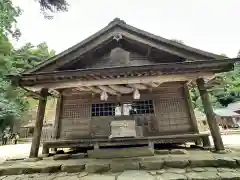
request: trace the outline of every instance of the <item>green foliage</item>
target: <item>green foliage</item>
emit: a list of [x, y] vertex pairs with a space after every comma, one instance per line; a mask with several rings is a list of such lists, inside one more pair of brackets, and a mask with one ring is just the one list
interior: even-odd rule
[[4, 34], [0, 35], [0, 130], [3, 130], [6, 125], [10, 125], [13, 121], [17, 119], [21, 119], [22, 115], [28, 108], [29, 104], [25, 97], [25, 91], [19, 88], [14, 89], [6, 78], [5, 75], [10, 74], [19, 73], [27, 69], [31, 68], [46, 59], [54, 55], [56, 53], [49, 49], [46, 43], [42, 43], [37, 46], [36, 47], [29, 43], [26, 44], [22, 47], [16, 50], [12, 46]]
[[19, 38], [21, 34], [18, 28], [16, 28], [16, 22], [17, 22], [16, 18], [21, 15], [21, 9], [18, 7], [13, 6], [12, 1], [10, 0], [0, 0], [0, 33], [5, 35], [5, 36], [9, 34], [16, 38]]
[[[13, 88], [10, 83], [10, 82], [6, 77], [7, 74], [19, 73], [35, 66], [51, 56], [55, 55], [55, 51], [49, 50], [49, 49], [46, 43], [42, 43], [36, 46], [35, 46], [30, 43], [25, 44], [25, 45], [18, 49], [14, 49], [14, 48], [8, 38], [10, 36], [17, 39], [21, 36], [20, 30], [16, 27], [17, 19], [21, 14], [21, 9], [13, 5], [11, 0], [0, 0], [0, 130], [4, 129], [6, 125], [11, 125], [14, 120], [20, 119], [24, 113], [28, 108], [29, 104], [25, 97], [25, 91], [19, 88]], [[48, 9], [52, 11], [49, 7], [54, 7], [59, 8], [56, 10], [64, 10], [59, 7], [61, 2], [64, 8], [65, 1], [59, 0], [51, 1], [43, 0], [39, 1], [41, 5]]]
[[[238, 101], [240, 101], [240, 64], [236, 63], [233, 71], [226, 72], [217, 74], [215, 79], [212, 82], [213, 86], [209, 89], [208, 89], [212, 103], [214, 108], [222, 107], [226, 107], [229, 104]], [[196, 87], [191, 89], [191, 94], [192, 100], [194, 104], [194, 107], [199, 109], [202, 110], [202, 104]], [[239, 52], [238, 55], [239, 57]]]

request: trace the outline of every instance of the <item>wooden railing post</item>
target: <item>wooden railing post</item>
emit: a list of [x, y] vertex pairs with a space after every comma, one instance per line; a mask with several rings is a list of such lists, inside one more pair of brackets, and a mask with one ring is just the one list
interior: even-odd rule
[[214, 114], [211, 102], [209, 96], [209, 95], [205, 86], [205, 83], [203, 78], [200, 78], [196, 80], [196, 81], [199, 91], [204, 109], [207, 119], [208, 123], [211, 133], [214, 143], [216, 151], [224, 150], [224, 147], [220, 132], [219, 127]]
[[42, 131], [44, 117], [45, 113], [46, 103], [47, 103], [48, 89], [41, 89], [40, 94], [41, 98], [40, 96], [39, 103], [37, 113], [36, 121], [35, 123], [34, 134], [32, 139], [32, 143], [30, 153], [30, 158], [34, 157], [38, 157], [38, 155], [40, 143]]

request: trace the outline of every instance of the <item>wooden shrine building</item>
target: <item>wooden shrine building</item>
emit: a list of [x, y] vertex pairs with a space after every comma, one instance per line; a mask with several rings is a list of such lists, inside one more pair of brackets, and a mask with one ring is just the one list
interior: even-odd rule
[[13, 83], [39, 95], [39, 105], [30, 157], [37, 157], [47, 96], [53, 93], [58, 95], [58, 101], [56, 117], [54, 126], [55, 128], [53, 140], [44, 143], [43, 153], [48, 153], [48, 148], [92, 146], [97, 149], [101, 146], [108, 146], [124, 144], [142, 144], [153, 145], [157, 143], [184, 143], [189, 141], [198, 142], [202, 140], [203, 145], [209, 145], [208, 135], [199, 133], [196, 120], [192, 106], [188, 88], [189, 82], [196, 82], [200, 92], [208, 123], [213, 137], [216, 150], [224, 150], [223, 144], [205, 85], [205, 79], [211, 78], [216, 73], [232, 70], [237, 59], [227, 59], [221, 56], [200, 50], [157, 36], [136, 28], [117, 18], [93, 35], [63, 52], [49, 59], [35, 67], [17, 76], [11, 76]]

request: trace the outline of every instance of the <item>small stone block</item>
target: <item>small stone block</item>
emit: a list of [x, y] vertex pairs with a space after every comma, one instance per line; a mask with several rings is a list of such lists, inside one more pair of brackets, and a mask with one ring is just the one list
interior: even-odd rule
[[89, 150], [88, 153], [88, 157], [91, 158], [105, 159], [120, 158], [140, 157], [145, 156], [154, 156], [154, 150], [150, 148], [146, 147], [135, 147], [133, 148], [112, 149], [101, 149]]
[[38, 157], [42, 159], [45, 158], [49, 157], [49, 154], [42, 154]]
[[163, 175], [157, 177], [157, 180], [187, 180], [187, 177], [186, 176], [182, 174], [169, 173], [166, 173], [162, 174]]
[[48, 166], [43, 166], [41, 172], [42, 173], [55, 173], [60, 171], [61, 169], [61, 165], [46, 165]]
[[171, 173], [182, 174], [186, 172], [186, 170], [184, 169], [174, 168], [170, 168], [165, 170], [167, 171], [165, 172]]
[[227, 154], [233, 152], [231, 150], [227, 149], [226, 150], [214, 151], [212, 152], [219, 154]]
[[237, 170], [236, 169], [226, 168], [217, 168], [218, 172], [237, 172]]
[[223, 180], [239, 180], [240, 178], [240, 173], [232, 172], [220, 172], [222, 173], [218, 173], [218, 174], [221, 178]]
[[237, 161], [234, 159], [226, 157], [223, 157], [216, 159], [216, 167], [236, 167], [237, 165]]
[[[80, 179], [76, 176], [62, 176], [64, 177], [59, 177], [53, 179], [55, 180], [78, 180]], [[84, 178], [84, 177], [83, 176], [83, 178]]]
[[191, 159], [190, 162], [190, 166], [194, 168], [195, 167], [215, 167], [217, 163], [217, 160], [213, 159]]
[[143, 162], [140, 162], [140, 169], [147, 170], [158, 170], [162, 168], [164, 164], [164, 161], [147, 161]]
[[221, 178], [216, 174], [218, 173], [212, 172], [202, 172], [198, 173], [192, 172], [194, 173], [188, 173], [185, 175], [189, 178], [187, 179], [194, 180], [221, 180]]
[[110, 170], [113, 172], [121, 172], [127, 170], [138, 170], [139, 168], [139, 164], [138, 162], [134, 162], [128, 161], [130, 162], [123, 162], [125, 163], [117, 162], [112, 162], [110, 165]]
[[159, 169], [161, 170], [157, 170], [156, 173], [158, 174], [162, 174], [166, 172], [166, 170], [164, 169]]
[[70, 164], [68, 165], [67, 163], [66, 165], [62, 165], [61, 167], [61, 171], [63, 172], [74, 173], [83, 171], [85, 167], [85, 164]]
[[117, 180], [156, 180], [156, 178], [148, 173], [149, 172], [143, 171], [124, 171], [124, 172], [120, 174], [117, 178]]
[[184, 149], [173, 149], [169, 152], [172, 154], [188, 154], [188, 151]]
[[209, 172], [218, 172], [217, 168], [213, 167], [205, 167], [204, 169]]
[[38, 157], [36, 158], [28, 158], [23, 161], [25, 162], [36, 162], [42, 160], [42, 158]]
[[53, 156], [53, 160], [66, 160], [70, 158], [72, 156], [69, 154], [57, 154]]
[[155, 154], [161, 155], [165, 155], [170, 153], [170, 151], [168, 150], [155, 150]]
[[194, 172], [204, 172], [206, 170], [203, 168], [192, 168], [191, 170]]
[[81, 159], [86, 157], [86, 154], [84, 153], [78, 153], [76, 154], [71, 154], [71, 159]]
[[170, 160], [165, 160], [164, 164], [168, 167], [173, 168], [184, 168], [188, 166], [189, 165], [189, 161], [187, 160], [172, 160], [168, 159]]
[[109, 171], [110, 167], [109, 169], [109, 164], [86, 164], [85, 167], [85, 171], [91, 173], [100, 173]]
[[115, 176], [107, 175], [92, 174], [92, 175], [85, 176], [80, 179], [82, 180], [115, 180], [116, 179]]
[[21, 173], [23, 169], [24, 168], [18, 167], [8, 167], [4, 169], [1, 169], [1, 176], [6, 175], [17, 175], [21, 174]]

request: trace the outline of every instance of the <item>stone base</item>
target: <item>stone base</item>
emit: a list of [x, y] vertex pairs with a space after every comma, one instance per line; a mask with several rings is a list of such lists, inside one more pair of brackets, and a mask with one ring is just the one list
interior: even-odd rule
[[[146, 156], [146, 153], [153, 155], [153, 152], [147, 148], [130, 148], [126, 149], [118, 149], [118, 151], [111, 149], [105, 149], [95, 150], [95, 152], [99, 152], [102, 157], [104, 153], [104, 159], [81, 158], [61, 160], [62, 159], [69, 158], [62, 155], [57, 155], [55, 156], [61, 159], [55, 160], [49, 158], [34, 162], [35, 159], [31, 159], [31, 162], [27, 161], [9, 161], [0, 165], [0, 176], [41, 173], [75, 173], [83, 172], [88, 173], [116, 173], [118, 174], [124, 171], [145, 171], [152, 176], [157, 176], [158, 179], [176, 179], [197, 179], [201, 180], [206, 179], [218, 179], [222, 176], [222, 179], [240, 179], [240, 153], [222, 154], [215, 154], [203, 151], [192, 152], [188, 151], [188, 154], [169, 154], [165, 155]], [[145, 155], [145, 157], [123, 158], [112, 158], [113, 154], [116, 157], [126, 157], [139, 155], [141, 156]], [[78, 156], [82, 157], [84, 155], [79, 153]], [[185, 174], [178, 177], [178, 174]], [[92, 154], [96, 156], [100, 154]]]
[[132, 147], [134, 148], [130, 148], [114, 149], [101, 149], [89, 150], [88, 153], [88, 157], [91, 158], [103, 159], [118, 158], [122, 158], [137, 157], [150, 156], [154, 156], [154, 151], [152, 148], [146, 147]]

